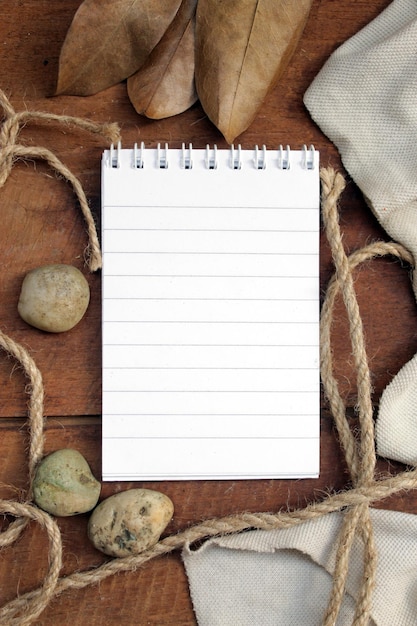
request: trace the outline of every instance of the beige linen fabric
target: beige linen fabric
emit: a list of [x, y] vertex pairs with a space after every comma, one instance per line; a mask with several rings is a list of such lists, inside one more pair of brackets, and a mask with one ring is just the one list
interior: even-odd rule
[[381, 456], [399, 461], [412, 466], [417, 466], [417, 354], [401, 369], [384, 391], [380, 403], [379, 412], [375, 431], [376, 435], [377, 451]]
[[[378, 220], [393, 239], [401, 243], [417, 258], [417, 0], [395, 0], [376, 19], [333, 53], [305, 94], [305, 103], [314, 120], [339, 149], [344, 165], [367, 199]], [[377, 451], [382, 456], [417, 466], [417, 354], [397, 375], [382, 396], [376, 428]], [[417, 296], [417, 272], [413, 280], [414, 291]]]
[[[188, 547], [183, 550], [183, 559], [189, 580], [191, 594], [199, 626], [320, 626], [330, 597], [331, 575], [334, 569], [337, 540], [343, 515], [336, 512], [288, 529], [265, 531], [253, 531], [211, 540], [194, 552]], [[404, 513], [372, 509], [371, 514], [378, 552], [377, 581], [374, 593], [371, 626], [414, 626], [417, 622], [417, 516]], [[358, 595], [363, 567], [361, 539], [356, 538], [351, 557], [346, 593], [337, 626], [350, 626], [354, 615], [354, 600]]]

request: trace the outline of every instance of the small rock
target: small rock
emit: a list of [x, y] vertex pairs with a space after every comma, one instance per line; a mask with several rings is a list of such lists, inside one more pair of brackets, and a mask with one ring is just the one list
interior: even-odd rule
[[33, 485], [34, 500], [40, 508], [56, 516], [65, 517], [87, 512], [94, 508], [98, 501], [102, 485], [94, 477], [86, 460], [77, 450], [69, 449], [61, 449], [50, 454], [41, 461], [37, 469]]
[[32, 270], [24, 277], [18, 304], [18, 311], [23, 320], [35, 327], [42, 330], [54, 333], [64, 332], [72, 328], [81, 320], [87, 309], [90, 298], [90, 292], [88, 283], [83, 274], [75, 266], [60, 264], [43, 266]]
[[88, 533], [90, 539], [96, 548], [109, 556], [122, 557], [140, 553], [157, 543], [161, 534], [171, 519], [174, 511], [173, 502], [165, 495], [156, 491], [145, 489], [132, 489], [114, 495], [102, 501], [93, 512], [89, 520]]

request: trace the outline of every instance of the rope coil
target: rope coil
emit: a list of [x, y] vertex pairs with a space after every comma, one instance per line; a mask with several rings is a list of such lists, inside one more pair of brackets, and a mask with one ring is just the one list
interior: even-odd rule
[[[0, 547], [12, 544], [29, 521], [36, 521], [46, 530], [49, 540], [49, 568], [43, 583], [39, 588], [15, 598], [0, 609], [0, 625], [22, 626], [32, 623], [53, 599], [68, 589], [80, 589], [99, 582], [116, 573], [133, 571], [150, 560], [170, 553], [202, 539], [254, 529], [270, 530], [291, 527], [344, 508], [344, 521], [340, 531], [332, 590], [323, 626], [335, 625], [343, 601], [351, 548], [355, 537], [360, 536], [364, 549], [364, 558], [361, 591], [357, 600], [353, 626], [364, 626], [369, 623], [377, 560], [370, 514], [370, 505], [401, 491], [417, 488], [417, 470], [407, 471], [378, 480], [374, 476], [376, 460], [369, 365], [367, 361], [361, 320], [351, 272], [361, 263], [377, 256], [392, 255], [411, 264], [413, 260], [405, 248], [395, 243], [377, 243], [366, 247], [347, 257], [343, 247], [338, 218], [338, 203], [345, 185], [343, 177], [330, 168], [321, 170], [323, 219], [336, 270], [329, 284], [321, 315], [321, 376], [352, 481], [352, 489], [330, 495], [299, 510], [275, 513], [243, 513], [206, 521], [160, 540], [156, 545], [139, 555], [111, 560], [96, 568], [59, 577], [62, 561], [62, 543], [59, 528], [54, 519], [31, 503], [31, 484], [36, 466], [43, 455], [44, 418], [42, 377], [34, 361], [25, 349], [0, 331], [0, 347], [22, 365], [31, 387], [28, 417], [30, 443], [28, 464], [29, 468], [29, 485], [26, 502], [18, 503], [8, 500], [0, 500], [0, 513], [15, 516], [15, 520], [0, 536]], [[16, 113], [1, 91], [0, 101], [6, 116], [0, 134], [0, 188], [5, 182], [16, 157], [42, 158], [72, 183], [87, 221], [85, 209], [88, 205], [81, 185], [53, 154], [41, 148], [26, 148], [16, 143], [21, 124], [30, 120], [42, 119], [75, 124], [82, 128], [108, 136], [116, 128], [109, 126], [104, 129], [78, 119], [30, 112]], [[346, 408], [334, 377], [330, 342], [334, 302], [340, 292], [348, 314], [353, 355], [357, 374], [360, 435], [358, 441], [351, 432], [346, 415]], [[90, 247], [90, 270], [100, 266], [100, 252], [89, 225]]]

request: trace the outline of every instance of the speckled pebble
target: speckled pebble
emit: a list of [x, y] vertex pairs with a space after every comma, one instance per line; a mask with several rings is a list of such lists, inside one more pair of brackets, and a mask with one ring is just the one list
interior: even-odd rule
[[77, 450], [69, 449], [60, 449], [47, 456], [40, 462], [35, 475], [33, 486], [34, 500], [39, 507], [53, 515], [65, 517], [87, 512], [94, 508], [98, 501], [102, 485], [94, 477], [86, 460]]
[[53, 333], [63, 332], [71, 329], [81, 320], [87, 309], [90, 298], [90, 292], [88, 283], [83, 274], [74, 266], [62, 264], [57, 264], [39, 267], [30, 271], [24, 278], [18, 303], [18, 311], [23, 320], [36, 328]]
[[174, 511], [173, 502], [165, 495], [156, 491], [145, 489], [132, 489], [114, 495], [102, 501], [93, 512], [89, 520], [88, 533], [90, 539], [96, 548], [109, 556], [122, 557], [140, 553], [157, 543], [161, 534], [171, 519]]

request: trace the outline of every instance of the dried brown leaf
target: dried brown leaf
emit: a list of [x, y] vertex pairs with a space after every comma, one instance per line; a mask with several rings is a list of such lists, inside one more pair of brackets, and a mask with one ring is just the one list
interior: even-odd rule
[[226, 2], [217, 0], [199, 0], [196, 21], [196, 87], [202, 105], [207, 115], [230, 143], [250, 125], [269, 91], [273, 88], [287, 65], [296, 47], [303, 30], [312, 4], [312, 0], [230, 0]]
[[153, 119], [160, 119], [181, 113], [190, 107], [197, 99], [194, 80], [195, 40], [195, 12], [197, 0], [183, 0], [177, 15], [158, 44], [151, 53], [143, 66], [132, 76], [128, 80], [127, 84], [129, 97], [137, 112]]
[[123, 80], [134, 73], [145, 61], [151, 51], [159, 41], [177, 13], [182, 0], [85, 0], [76, 13], [69, 29], [60, 54], [57, 94], [84, 95], [91, 95]]

